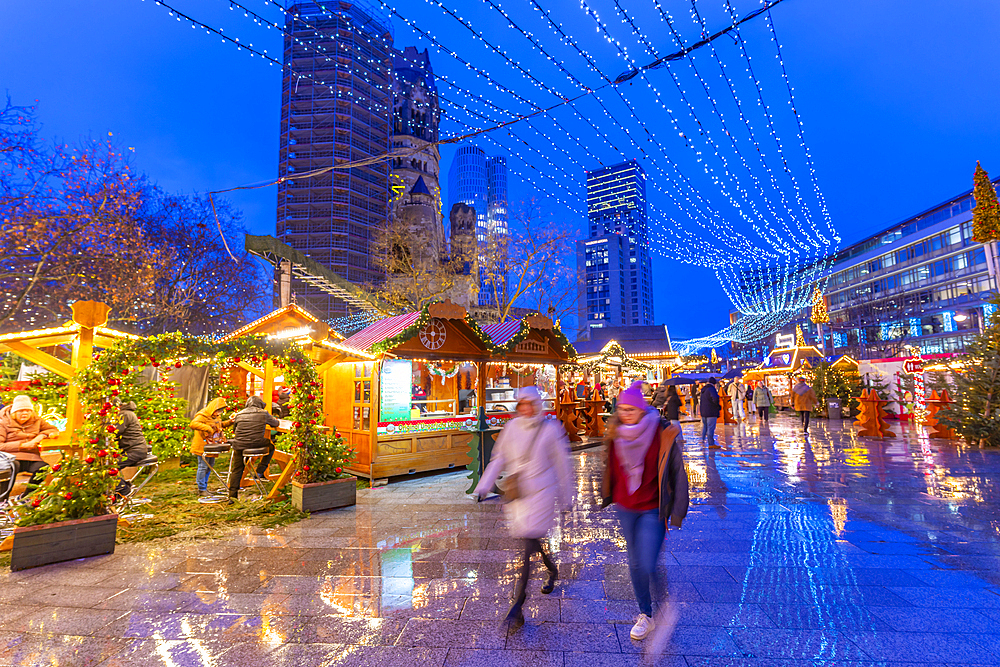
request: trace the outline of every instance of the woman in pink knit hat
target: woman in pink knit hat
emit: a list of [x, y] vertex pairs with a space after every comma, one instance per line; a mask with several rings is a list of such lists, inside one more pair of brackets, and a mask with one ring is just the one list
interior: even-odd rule
[[641, 383], [636, 382], [618, 396], [616, 411], [606, 430], [606, 466], [602, 482], [603, 507], [614, 503], [626, 544], [630, 574], [640, 613], [630, 633], [633, 640], [640, 641], [652, 634], [646, 653], [658, 654], [668, 639], [676, 622], [677, 610], [662, 603], [654, 622], [652, 593], [662, 602], [665, 594], [656, 573], [656, 566], [665, 537], [668, 521], [679, 528], [688, 508], [688, 481], [681, 450], [678, 423], [662, 428], [659, 414], [648, 406], [641, 389]]

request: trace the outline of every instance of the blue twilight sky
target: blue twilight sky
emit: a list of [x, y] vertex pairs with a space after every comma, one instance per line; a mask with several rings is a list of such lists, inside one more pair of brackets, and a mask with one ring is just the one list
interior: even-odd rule
[[[829, 235], [812, 186], [768, 25], [763, 16], [741, 28], [742, 45], [727, 37], [668, 69], [659, 69], [620, 87], [621, 97], [609, 90], [511, 131], [475, 139], [488, 153], [508, 156], [514, 200], [540, 193], [549, 215], [583, 230], [584, 170], [638, 156], [650, 175], [656, 320], [667, 323], [676, 339], [707, 334], [727, 325], [730, 300], [712, 271], [699, 259], [717, 246], [738, 254], [740, 246], [721, 223], [759, 243], [750, 227], [795, 208], [781, 224], [805, 246]], [[772, 10], [773, 23], [830, 221], [846, 245], [971, 187], [975, 160], [1000, 175], [1000, 43], [993, 32], [1000, 23], [1000, 4], [992, 0], [787, 0]], [[44, 135], [69, 141], [110, 133], [134, 152], [135, 166], [167, 190], [196, 193], [276, 178], [281, 71], [172, 16], [153, 0], [8, 0], [0, 6], [0, 85], [18, 105], [37, 102]], [[529, 0], [494, 0], [518, 26], [537, 38], [544, 56], [482, 0], [395, 0], [393, 29], [396, 46], [429, 47], [434, 68], [455, 85], [439, 84], [447, 114], [442, 134], [459, 134], [557, 100], [629, 69], [621, 48], [640, 65], [677, 49], [661, 8], [686, 44], [698, 37], [700, 18], [711, 33], [731, 22], [721, 3], [696, 2], [697, 17], [682, 0], [623, 0], [637, 33], [617, 15], [612, 0], [588, 0], [589, 16], [577, 0], [538, 0], [550, 15], [532, 10]], [[224, 0], [169, 0], [177, 9], [280, 57], [281, 36], [254, 23]], [[274, 232], [275, 190], [271, 188], [232, 195], [252, 233]], [[282, 15], [271, 0], [240, 0], [242, 4], [277, 22]], [[758, 0], [730, 0], [737, 17], [759, 7]], [[454, 9], [482, 38], [442, 12], [441, 5]], [[745, 66], [748, 55], [761, 89], [762, 107]], [[557, 38], [552, 25], [559, 25], [581, 50]], [[482, 70], [491, 81], [453, 59], [453, 52]], [[782, 172], [778, 148], [789, 159], [790, 174]], [[426, 32], [418, 36], [399, 15]], [[744, 116], [754, 134], [742, 134]], [[769, 118], [779, 143], [767, 132]], [[446, 51], [428, 41], [429, 32]]]

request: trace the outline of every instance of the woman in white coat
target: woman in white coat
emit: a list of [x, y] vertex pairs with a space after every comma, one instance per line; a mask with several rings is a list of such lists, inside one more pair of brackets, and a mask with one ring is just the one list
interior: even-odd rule
[[541, 541], [556, 522], [557, 509], [569, 509], [572, 489], [568, 444], [563, 426], [559, 422], [545, 420], [540, 393], [535, 386], [519, 389], [516, 417], [505, 426], [494, 446], [491, 460], [474, 492], [477, 496], [484, 497], [492, 490], [502, 472], [506, 473], [506, 480], [516, 479], [517, 497], [504, 505], [511, 535], [524, 540], [524, 555], [511, 609], [506, 618], [515, 629], [524, 623], [522, 607], [525, 602], [531, 555], [539, 552], [548, 572], [548, 578], [541, 590], [545, 595], [553, 591], [557, 573], [556, 566], [545, 552]]

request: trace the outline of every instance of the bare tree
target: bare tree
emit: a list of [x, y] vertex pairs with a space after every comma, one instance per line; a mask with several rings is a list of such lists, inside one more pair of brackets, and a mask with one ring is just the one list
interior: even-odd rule
[[497, 320], [503, 321], [511, 317], [514, 307], [528, 308], [557, 319], [575, 311], [575, 298], [577, 290], [577, 274], [574, 260], [574, 231], [571, 225], [544, 217], [538, 198], [531, 198], [512, 211], [506, 235], [490, 235], [480, 259], [481, 271], [492, 301], [496, 306]]
[[400, 312], [409, 312], [422, 309], [425, 305], [451, 296], [458, 285], [461, 262], [448, 260], [439, 249], [433, 247], [423, 235], [394, 212], [384, 229], [375, 236], [370, 247], [373, 264], [385, 277], [378, 283], [369, 285], [368, 289], [386, 305]]

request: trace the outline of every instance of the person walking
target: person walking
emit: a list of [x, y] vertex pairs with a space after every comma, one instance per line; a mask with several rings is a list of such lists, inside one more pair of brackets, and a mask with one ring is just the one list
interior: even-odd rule
[[[666, 404], [669, 388], [675, 385], [668, 385], [662, 382], [661, 382], [653, 392], [650, 404], [653, 408], [660, 410], [664, 409]], [[676, 395], [676, 387], [674, 387], [674, 392]]]
[[797, 383], [793, 388], [793, 407], [799, 412], [804, 434], [808, 434], [811, 412], [817, 401], [817, 398], [812, 388], [806, 384], [804, 377], [800, 376], [797, 379]]
[[758, 415], [758, 424], [763, 423], [769, 423], [770, 408], [773, 403], [773, 396], [770, 390], [764, 381], [759, 381], [753, 392], [753, 402], [756, 407]]
[[[688, 480], [679, 441], [680, 426], [672, 423], [664, 429], [656, 411], [648, 408], [638, 386], [634, 385], [619, 396], [616, 413], [609, 422], [605, 435], [606, 464], [602, 480], [602, 508], [614, 503], [626, 545], [630, 576], [640, 613], [630, 632], [632, 639], [639, 641], [653, 634], [646, 653], [658, 654], [669, 637], [677, 620], [677, 607], [665, 603], [665, 593], [655, 569], [667, 530], [667, 521], [679, 529], [688, 509]], [[651, 588], [659, 604], [659, 610], [654, 620]]]
[[671, 385], [667, 389], [663, 412], [664, 417], [672, 424], [680, 425], [680, 410], [682, 403], [676, 387], [677, 386]]
[[702, 387], [702, 383], [696, 383], [691, 386], [692, 412], [693, 412], [692, 417], [699, 417], [700, 398], [700, 394]]
[[735, 379], [728, 384], [727, 393], [730, 399], [734, 418], [737, 422], [741, 422], [746, 419], [746, 415], [744, 411], [743, 401], [745, 390], [740, 379]]
[[504, 508], [511, 535], [523, 539], [523, 557], [513, 597], [513, 603], [506, 617], [512, 630], [524, 624], [523, 607], [526, 600], [531, 557], [538, 552], [549, 574], [541, 590], [544, 595], [553, 592], [558, 573], [556, 566], [544, 549], [541, 541], [556, 522], [556, 509], [569, 509], [573, 487], [568, 445], [565, 430], [559, 422], [547, 420], [544, 415], [541, 396], [536, 386], [529, 386], [518, 390], [517, 417], [506, 423], [493, 448], [491, 459], [474, 491], [475, 495], [482, 498], [492, 490], [502, 472], [506, 473], [501, 485], [506, 504]]
[[720, 415], [721, 403], [719, 394], [716, 387], [716, 380], [713, 376], [702, 389], [700, 393], [699, 407], [702, 420], [702, 441], [710, 445], [715, 444], [715, 431], [718, 418]]

